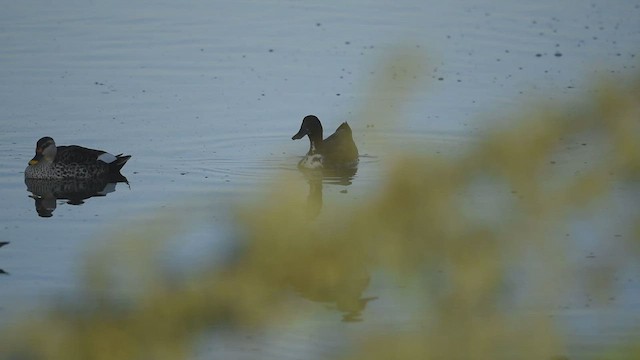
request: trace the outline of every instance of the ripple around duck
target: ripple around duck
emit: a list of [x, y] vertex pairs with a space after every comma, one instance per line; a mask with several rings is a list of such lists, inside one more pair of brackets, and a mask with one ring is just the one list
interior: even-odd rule
[[[240, 192], [260, 187], [286, 173], [298, 173], [297, 164], [308, 149], [308, 141], [292, 141], [288, 136], [281, 133], [253, 133], [240, 132], [220, 134], [212, 138], [203, 136], [194, 139], [172, 138], [164, 141], [166, 148], [171, 150], [171, 156], [148, 154], [157, 157], [146, 164], [144, 171], [149, 173], [177, 179], [186, 186], [194, 187], [216, 185], [218, 190], [230, 192]], [[375, 183], [389, 160], [394, 154], [408, 150], [422, 149], [427, 154], [445, 155], [457, 152], [470, 140], [462, 136], [455, 135], [403, 133], [383, 133], [369, 129], [360, 132], [356, 130], [356, 139], [361, 152], [358, 170], [353, 174], [324, 174], [322, 183], [334, 185], [349, 185], [354, 182], [365, 185]]]
[[295, 169], [295, 162], [291, 165], [290, 160], [294, 157], [288, 154], [287, 148], [281, 146], [282, 142], [288, 138], [281, 135], [258, 134], [254, 135], [246, 134], [227, 134], [223, 136], [217, 137], [213, 141], [209, 140], [184, 144], [191, 156], [186, 157], [181, 162], [196, 170], [210, 174], [217, 174], [253, 178], [260, 180], [267, 174], [279, 171], [290, 171]]

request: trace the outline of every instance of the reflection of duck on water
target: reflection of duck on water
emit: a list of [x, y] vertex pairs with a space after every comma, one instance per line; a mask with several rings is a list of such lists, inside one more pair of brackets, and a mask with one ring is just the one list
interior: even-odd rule
[[312, 271], [304, 272], [306, 271], [297, 272], [289, 277], [289, 282], [297, 293], [302, 297], [315, 302], [329, 304], [342, 313], [342, 320], [346, 322], [354, 322], [362, 320], [362, 313], [365, 309], [369, 301], [377, 299], [377, 297], [361, 297], [369, 286], [370, 276], [365, 267], [355, 267], [350, 270], [343, 268], [341, 274], [336, 274], [333, 270], [326, 273], [316, 271], [323, 268], [323, 262], [330, 262], [324, 265], [336, 265], [340, 268], [339, 264], [331, 259], [323, 258], [321, 254], [313, 264], [309, 264]]
[[307, 198], [307, 210], [309, 218], [314, 218], [319, 215], [323, 206], [323, 184], [350, 186], [354, 176], [358, 168], [346, 169], [342, 169], [346, 171], [340, 174], [338, 177], [336, 171], [327, 172], [325, 168], [322, 172], [301, 168], [299, 169], [304, 175], [309, 185], [309, 190]]
[[[2, 247], [10, 243], [8, 242], [6, 242], [0, 241], [0, 247]], [[0, 269], [0, 275], [8, 275], [8, 273], [2, 269]]]
[[310, 219], [312, 219], [318, 216], [322, 208], [323, 204], [323, 196], [322, 189], [323, 191], [322, 177], [316, 176], [312, 176], [315, 174], [310, 174], [307, 178], [309, 185], [309, 192], [307, 198], [307, 214]]
[[360, 283], [353, 283], [354, 288], [316, 289], [312, 292], [300, 287], [295, 288], [299, 295], [307, 299], [315, 302], [331, 304], [335, 304], [335, 309], [342, 313], [342, 321], [347, 322], [355, 322], [362, 321], [362, 313], [365, 309], [369, 301], [376, 300], [378, 297], [362, 297], [362, 293], [366, 288], [370, 280], [368, 279], [362, 279]]
[[105, 196], [109, 193], [115, 191], [116, 183], [121, 182], [127, 182], [127, 179], [121, 175], [117, 178], [107, 179], [92, 179], [78, 180], [74, 179], [62, 180], [30, 179], [25, 179], [25, 183], [28, 191], [32, 193], [31, 197], [35, 200], [35, 204], [36, 210], [41, 217], [51, 217], [57, 205], [57, 200], [68, 200], [67, 203], [71, 205], [78, 205], [83, 204], [85, 199], [98, 196]]

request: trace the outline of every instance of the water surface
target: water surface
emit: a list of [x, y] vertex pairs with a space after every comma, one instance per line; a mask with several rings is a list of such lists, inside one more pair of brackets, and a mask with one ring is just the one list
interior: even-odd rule
[[[349, 121], [362, 155], [360, 167], [349, 183], [330, 181], [323, 183], [323, 212], [334, 203], [358, 202], [375, 188], [393, 149], [413, 149], [444, 156], [459, 154], [495, 124], [508, 123], [521, 104], [542, 100], [570, 100], [584, 93], [594, 78], [605, 74], [623, 78], [637, 70], [637, 47], [640, 42], [640, 3], [632, 1], [609, 4], [594, 2], [499, 2], [347, 1], [338, 6], [314, 2], [123, 2], [28, 1], [4, 4], [0, 17], [0, 167], [1, 231], [0, 268], [9, 274], [0, 276], [0, 324], [9, 323], [13, 313], [30, 309], [51, 296], [73, 289], [83, 253], [99, 244], [102, 233], [194, 197], [207, 197], [214, 215], [206, 231], [195, 231], [184, 246], [196, 250], [209, 246], [211, 238], [229, 233], [230, 204], [252, 198], [283, 173], [307, 181], [294, 165], [308, 147], [305, 141], [290, 141], [304, 115], [317, 114], [329, 132], [343, 121]], [[41, 136], [51, 136], [60, 144], [74, 144], [133, 155], [123, 171], [130, 184], [119, 183], [113, 192], [72, 205], [60, 200], [50, 218], [40, 218], [23, 180], [23, 171]], [[422, 81], [396, 113], [403, 115], [384, 126], [359, 117], [370, 100], [369, 91], [380, 75], [384, 61], [406, 48], [425, 55], [424, 73], [415, 75]], [[589, 329], [625, 332], [640, 320], [638, 277], [633, 273], [619, 304], [607, 313], [571, 308], [558, 314], [577, 333], [576, 344], [600, 342]], [[262, 336], [258, 346], [266, 357], [295, 358], [298, 350], [290, 345], [302, 340], [311, 357], [329, 356], [338, 339], [305, 337], [298, 329], [283, 329], [282, 340]], [[390, 303], [384, 300], [385, 285], [374, 282], [369, 286], [380, 299], [369, 304], [364, 319], [383, 319]], [[343, 315], [330, 311], [318, 317], [321, 326], [333, 327]], [[242, 346], [226, 345], [230, 354], [252, 353]], [[585, 224], [574, 231], [596, 243]], [[403, 311], [393, 322], [403, 328]]]

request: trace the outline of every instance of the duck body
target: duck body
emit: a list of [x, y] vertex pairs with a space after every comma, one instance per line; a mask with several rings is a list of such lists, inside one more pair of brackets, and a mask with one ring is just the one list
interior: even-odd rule
[[291, 139], [296, 140], [308, 136], [310, 143], [310, 148], [306, 155], [298, 164], [299, 167], [308, 169], [337, 168], [352, 168], [357, 166], [359, 154], [352, 135], [352, 131], [349, 125], [345, 122], [340, 125], [333, 134], [323, 140], [323, 130], [319, 119], [313, 115], [309, 115], [304, 118], [299, 132], [294, 135]]
[[91, 149], [76, 145], [66, 146], [57, 146], [51, 137], [43, 137], [37, 142], [36, 149], [36, 154], [25, 170], [25, 178], [30, 179], [87, 179], [108, 178], [121, 176], [120, 170], [132, 156], [126, 155], [113, 155], [107, 152], [100, 150]]

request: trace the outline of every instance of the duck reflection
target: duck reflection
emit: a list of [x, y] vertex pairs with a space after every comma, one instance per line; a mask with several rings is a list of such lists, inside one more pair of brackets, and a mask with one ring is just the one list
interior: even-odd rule
[[[323, 256], [322, 253], [339, 254], [349, 254], [353, 250], [348, 248], [341, 248], [340, 244], [334, 244], [337, 248], [333, 248], [329, 251], [321, 246], [314, 251], [312, 262], [289, 278], [289, 282], [299, 295], [311, 301], [329, 304], [343, 314], [342, 321], [347, 322], [353, 322], [362, 321], [362, 313], [365, 309], [369, 301], [377, 299], [377, 297], [362, 297], [369, 285], [370, 276], [365, 264], [355, 260], [358, 256], [345, 258], [339, 255], [335, 256]], [[357, 167], [324, 169], [310, 169], [298, 166], [310, 186], [307, 198], [307, 216], [312, 219], [318, 216], [323, 206], [323, 184], [347, 186], [351, 185], [357, 172]], [[316, 271], [326, 266], [333, 269], [339, 269], [339, 275], [325, 278], [320, 274], [330, 274], [337, 275], [332, 271]], [[306, 269], [314, 269], [307, 272]]]
[[66, 179], [62, 180], [40, 179], [32, 179], [26, 178], [25, 182], [28, 191], [32, 193], [31, 197], [35, 200], [35, 207], [37, 212], [40, 217], [51, 217], [57, 205], [57, 200], [67, 200], [66, 203], [72, 205], [82, 205], [86, 199], [98, 196], [106, 196], [107, 194], [115, 191], [116, 184], [122, 182], [128, 184], [127, 178], [120, 174], [108, 178], [90, 179]]
[[327, 241], [311, 242], [309, 246], [297, 248], [293, 246], [284, 258], [290, 259], [290, 263], [285, 265], [288, 269], [292, 269], [287, 276], [287, 282], [298, 295], [306, 299], [326, 305], [342, 313], [342, 322], [355, 322], [362, 321], [362, 314], [369, 302], [378, 298], [362, 296], [369, 287], [371, 277], [363, 252], [353, 247], [352, 243], [338, 239], [327, 239]]
[[357, 167], [340, 169], [308, 169], [299, 167], [299, 170], [303, 173], [309, 185], [309, 190], [307, 198], [307, 213], [309, 218], [313, 219], [319, 215], [323, 206], [323, 184], [329, 184], [347, 186], [351, 185], [355, 176], [357, 171]]
[[338, 311], [342, 313], [342, 322], [357, 322], [362, 321], [362, 313], [365, 309], [369, 301], [377, 299], [377, 297], [363, 297], [363, 293], [368, 287], [370, 280], [370, 276], [364, 267], [353, 273], [343, 273], [336, 278], [329, 281], [326, 279], [317, 279], [309, 278], [309, 274], [296, 274], [301, 276], [295, 276], [289, 279], [294, 290], [302, 297], [311, 301], [326, 304]]
[[[1, 268], [0, 269], [0, 275], [8, 275], [8, 273], [4, 270]], [[8, 242], [4, 242], [0, 241], [0, 248], [8, 244], [10, 243]]]

